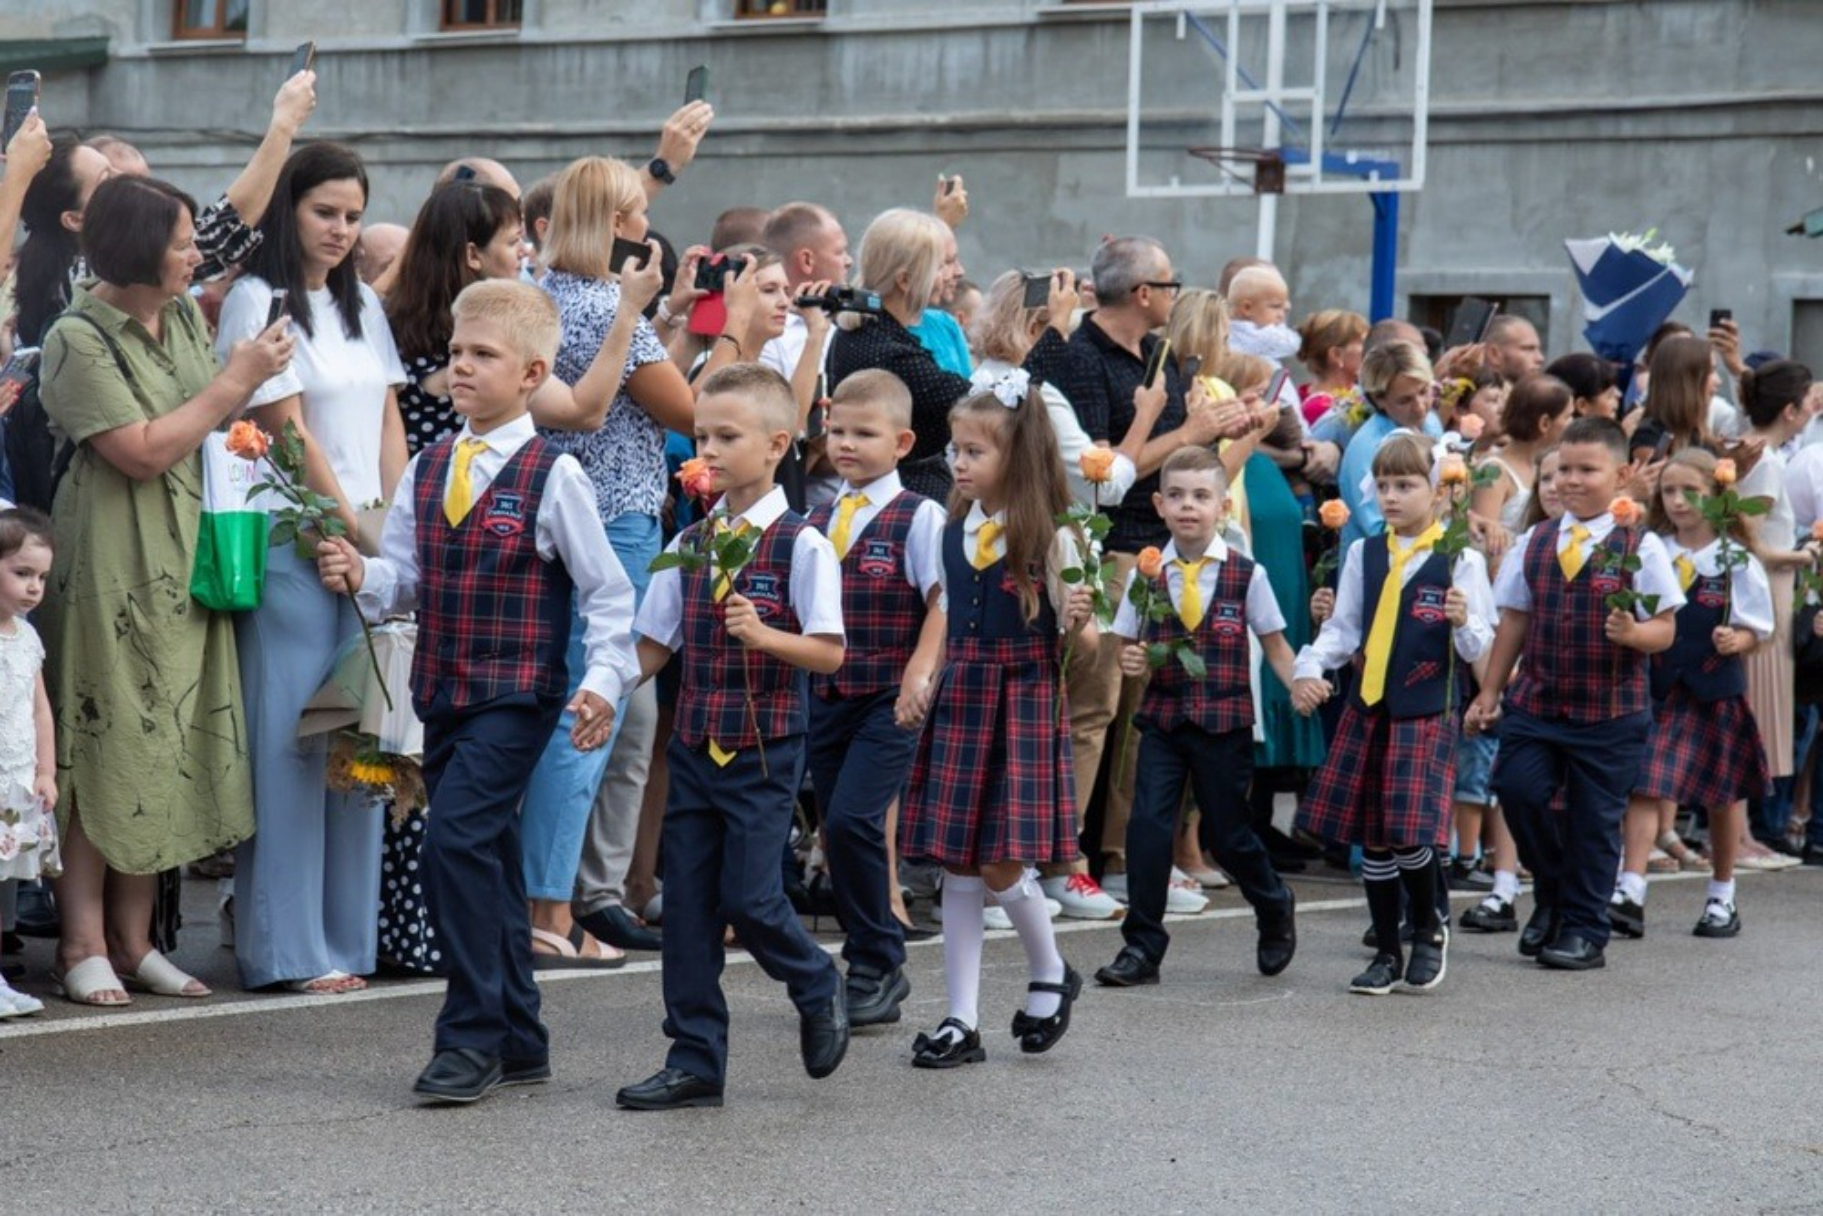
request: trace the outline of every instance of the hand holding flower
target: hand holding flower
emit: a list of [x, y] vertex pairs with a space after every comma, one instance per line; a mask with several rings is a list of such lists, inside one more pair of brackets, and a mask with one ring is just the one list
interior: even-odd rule
[[1145, 675], [1149, 669], [1145, 646], [1130, 642], [1122, 647], [1119, 658], [1119, 667], [1124, 676], [1135, 678]]

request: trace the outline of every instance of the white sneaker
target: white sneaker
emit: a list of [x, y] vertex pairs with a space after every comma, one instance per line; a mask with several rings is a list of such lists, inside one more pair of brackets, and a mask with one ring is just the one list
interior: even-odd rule
[[33, 1015], [42, 1012], [46, 1006], [36, 998], [13, 989], [0, 979], [0, 1020]]
[[1208, 907], [1210, 899], [1202, 893], [1202, 886], [1174, 866], [1171, 880], [1167, 889], [1166, 914], [1192, 915], [1201, 913]]
[[641, 911], [641, 918], [649, 925], [661, 925], [663, 918], [663, 896], [661, 891], [650, 900]]
[[1014, 927], [1008, 915], [997, 904], [987, 904], [983, 911], [984, 929], [991, 930], [1011, 931]]
[[1129, 898], [1128, 877], [1125, 872], [1106, 874], [1101, 883], [1102, 888], [1106, 893], [1123, 902], [1127, 902]]
[[1118, 918], [1123, 915], [1123, 907], [1085, 872], [1045, 879], [1040, 883], [1046, 897], [1057, 902], [1063, 916], [1074, 919], [1093, 920], [1106, 920]]

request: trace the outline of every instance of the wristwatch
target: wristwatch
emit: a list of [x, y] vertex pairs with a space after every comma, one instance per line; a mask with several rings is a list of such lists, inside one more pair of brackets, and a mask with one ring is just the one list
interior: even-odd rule
[[677, 179], [668, 162], [661, 157], [655, 157], [647, 164], [647, 170], [651, 176], [665, 184], [675, 184]]

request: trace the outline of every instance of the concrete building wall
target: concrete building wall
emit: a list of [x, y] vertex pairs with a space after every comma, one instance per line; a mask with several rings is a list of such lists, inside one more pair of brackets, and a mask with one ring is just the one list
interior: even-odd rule
[[[1190, 277], [1209, 282], [1225, 258], [1254, 250], [1253, 200], [1129, 200], [1123, 191], [1128, 28], [1123, 7], [1026, 0], [831, 0], [823, 22], [732, 22], [730, 0], [529, 0], [519, 32], [441, 35], [431, 0], [255, 0], [245, 45], [193, 47], [170, 42], [170, 0], [6, 0], [0, 38], [111, 34], [114, 57], [105, 68], [47, 81], [45, 109], [52, 123], [117, 131], [140, 143], [159, 170], [194, 191], [219, 190], [256, 142], [293, 43], [318, 41], [321, 103], [308, 133], [351, 142], [372, 162], [375, 219], [408, 220], [439, 164], [468, 151], [495, 154], [527, 182], [588, 151], [644, 159], [692, 64], [710, 64], [718, 124], [696, 167], [662, 200], [654, 220], [674, 240], [700, 240], [722, 206], [813, 197], [837, 209], [856, 239], [868, 217], [893, 204], [927, 205], [938, 172], [966, 174], [976, 209], [961, 235], [963, 258], [978, 279], [1011, 265], [1083, 264], [1102, 233], [1146, 231], [1167, 242]], [[1823, 243], [1783, 235], [1784, 226], [1823, 202], [1823, 5], [1804, 0], [1437, 0], [1428, 186], [1402, 200], [1400, 299], [1464, 294], [1546, 296], [1553, 351], [1577, 345], [1574, 290], [1561, 239], [1655, 226], [1699, 277], [1683, 318], [1698, 323], [1712, 306], [1732, 307], [1753, 346], [1787, 347], [1797, 320], [1819, 345], [1806, 353], [1823, 364]], [[1371, 208], [1363, 197], [1286, 198], [1275, 247], [1300, 305], [1367, 306]], [[1367, 77], [1409, 72], [1409, 26], [1377, 44]]]

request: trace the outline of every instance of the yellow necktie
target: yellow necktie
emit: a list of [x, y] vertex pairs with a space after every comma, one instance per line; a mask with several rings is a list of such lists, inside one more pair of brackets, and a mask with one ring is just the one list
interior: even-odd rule
[[1681, 590], [1687, 592], [1695, 581], [1697, 571], [1693, 562], [1687, 554], [1678, 554], [1673, 563], [1677, 574]]
[[1580, 524], [1572, 524], [1569, 529], [1571, 544], [1559, 553], [1560, 567], [1566, 580], [1574, 580], [1586, 563], [1586, 556], [1583, 551], [1582, 545], [1591, 535], [1591, 530]]
[[844, 559], [851, 545], [851, 532], [854, 519], [859, 510], [870, 505], [870, 501], [863, 493], [851, 492], [840, 499], [829, 537], [839, 559]]
[[451, 526], [457, 525], [466, 517], [473, 504], [470, 473], [472, 463], [476, 455], [488, 447], [484, 440], [473, 438], [465, 438], [458, 441], [446, 493], [444, 506], [446, 518]]
[[[724, 748], [712, 737], [708, 743], [708, 753], [712, 761], [719, 767], [725, 767], [737, 756], [737, 751]], [[751, 524], [743, 518], [730, 525], [725, 515], [715, 519], [714, 530], [718, 533], [732, 533], [738, 536], [747, 532]], [[732, 590], [731, 580], [726, 573], [718, 570], [713, 590], [713, 599], [720, 603]]]
[[1361, 697], [1364, 704], [1371, 707], [1383, 698], [1403, 590], [1403, 570], [1414, 556], [1428, 553], [1442, 534], [1441, 525], [1434, 523], [1408, 547], [1401, 549], [1390, 531], [1387, 536], [1389, 559], [1388, 573], [1380, 590], [1366, 645]]
[[993, 545], [1003, 530], [1003, 525], [993, 520], [986, 520], [981, 525], [977, 535], [976, 547], [971, 564], [978, 570], [985, 570], [997, 560]]
[[1177, 613], [1187, 630], [1196, 631], [1205, 614], [1199, 582], [1200, 570], [1211, 560], [1206, 557], [1192, 561], [1178, 559], [1173, 562], [1180, 572], [1182, 579]]

